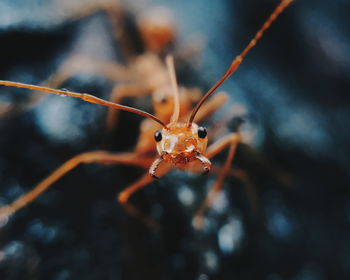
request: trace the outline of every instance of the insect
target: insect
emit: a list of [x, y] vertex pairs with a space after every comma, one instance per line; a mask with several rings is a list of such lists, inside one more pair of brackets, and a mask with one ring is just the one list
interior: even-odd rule
[[[118, 1], [108, 1], [98, 4], [89, 3], [84, 8], [79, 11], [74, 11], [67, 15], [68, 19], [78, 19], [99, 12], [103, 12], [118, 44], [122, 51], [126, 64], [120, 64], [114, 61], [89, 57], [73, 50], [69, 54], [64, 60], [56, 72], [40, 85], [47, 87], [55, 88], [59, 87], [72, 77], [80, 73], [93, 73], [104, 77], [110, 81], [118, 81], [111, 91], [110, 101], [117, 103], [121, 103], [124, 98], [151, 94], [158, 89], [169, 84], [169, 80], [166, 69], [163, 62], [160, 58], [166, 50], [170, 50], [175, 41], [175, 28], [168, 10], [164, 8], [160, 10], [157, 7], [142, 13], [134, 20], [138, 22], [130, 24], [127, 19], [128, 15], [121, 7]], [[0, 116], [12, 115], [30, 108], [37, 103], [39, 99], [43, 98], [45, 95], [37, 91], [35, 95], [31, 95], [25, 103], [19, 104], [14, 104], [0, 103]], [[114, 126], [117, 120], [117, 110], [109, 110], [107, 118], [107, 130], [111, 130]], [[136, 24], [137, 32], [138, 36], [135, 35], [137, 43], [131, 44], [132, 38], [122, 27], [128, 29], [127, 25], [133, 25]], [[154, 17], [154, 12], [165, 16], [160, 16]]]
[[[229, 76], [236, 71], [247, 54], [262, 36], [264, 32], [286, 7], [290, 4], [293, 0], [282, 0], [240, 55], [234, 59], [226, 72], [208, 91], [199, 101], [190, 113], [181, 112], [181, 105], [180, 96], [187, 94], [186, 90], [180, 95], [177, 84], [173, 60], [171, 56], [167, 56], [166, 63], [169, 74], [171, 98], [169, 98], [173, 104], [169, 121], [164, 123], [158, 116], [158, 112], [154, 115], [138, 109], [102, 99], [89, 94], [56, 89], [8, 81], [0, 81], [0, 85], [27, 89], [77, 98], [87, 102], [105, 106], [115, 109], [126, 111], [143, 116], [149, 121], [153, 121], [154, 125], [147, 128], [147, 132], [153, 134], [158, 155], [155, 159], [149, 156], [147, 148], [142, 148], [142, 154], [137, 145], [135, 152], [115, 154], [103, 151], [99, 151], [84, 153], [74, 157], [62, 165], [33, 189], [10, 204], [0, 208], [0, 218], [5, 219], [31, 202], [63, 176], [82, 163], [123, 164], [137, 166], [145, 168], [149, 166], [149, 171], [134, 183], [118, 194], [117, 200], [123, 205], [128, 205], [129, 197], [153, 180], [162, 176], [173, 168], [198, 172], [205, 174], [209, 172], [212, 166], [209, 160], [226, 148], [229, 148], [228, 154], [215, 182], [209, 192], [206, 199], [198, 211], [195, 218], [195, 224], [200, 228], [205, 210], [209, 207], [217, 194], [222, 188], [224, 180], [230, 170], [230, 166], [235, 154], [237, 145], [241, 140], [240, 132], [233, 132], [217, 140], [207, 147], [208, 141], [207, 129], [195, 123], [195, 119], [200, 120], [211, 110], [207, 108], [207, 113], [202, 107], [204, 103]], [[221, 103], [212, 99], [206, 104], [218, 108]], [[140, 144], [145, 139], [149, 148], [149, 137], [141, 136]], [[204, 113], [200, 116], [201, 108]], [[163, 110], [168, 114], [170, 110]], [[187, 120], [182, 119], [187, 116]]]

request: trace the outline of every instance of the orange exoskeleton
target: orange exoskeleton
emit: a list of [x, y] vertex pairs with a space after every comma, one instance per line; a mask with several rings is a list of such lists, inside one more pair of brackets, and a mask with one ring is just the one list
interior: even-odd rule
[[118, 202], [126, 205], [130, 196], [156, 178], [161, 177], [173, 168], [177, 168], [205, 173], [209, 172], [211, 168], [210, 159], [229, 146], [229, 150], [224, 164], [204, 203], [197, 213], [195, 220], [200, 227], [202, 217], [205, 210], [212, 202], [216, 194], [221, 190], [225, 178], [230, 170], [230, 166], [235, 154], [236, 148], [241, 139], [240, 132], [230, 133], [214, 142], [207, 147], [208, 137], [206, 129], [200, 126], [194, 122], [196, 116], [200, 120], [198, 112], [202, 105], [231, 74], [235, 72], [249, 51], [262, 36], [264, 32], [278, 16], [293, 0], [282, 0], [240, 55], [235, 58], [226, 72], [200, 100], [189, 115], [181, 111], [179, 89], [177, 85], [173, 60], [171, 56], [167, 57], [166, 62], [169, 73], [170, 87], [172, 94], [173, 111], [167, 123], [156, 116], [141, 110], [104, 100], [89, 94], [68, 91], [7, 81], [0, 81], [0, 85], [23, 88], [78, 98], [88, 102], [134, 113], [155, 121], [156, 129], [152, 131], [158, 155], [156, 159], [152, 158], [146, 153], [124, 153], [114, 154], [102, 151], [91, 152], [78, 155], [65, 163], [40, 183], [31, 191], [25, 194], [12, 203], [0, 208], [0, 217], [4, 219], [34, 200], [38, 196], [60, 178], [81, 163], [87, 163], [94, 162], [108, 164], [115, 164], [120, 163], [143, 167], [150, 166], [148, 174], [146, 174], [136, 182], [118, 194]]

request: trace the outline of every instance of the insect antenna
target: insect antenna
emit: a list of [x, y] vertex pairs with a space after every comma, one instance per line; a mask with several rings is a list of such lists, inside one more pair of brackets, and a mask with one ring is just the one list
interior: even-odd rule
[[193, 110], [189, 119], [188, 124], [190, 126], [194, 119], [198, 111], [201, 106], [207, 99], [231, 74], [235, 72], [249, 51], [256, 45], [257, 41], [261, 38], [263, 34], [270, 26], [283, 11], [293, 0], [282, 0], [262, 26], [258, 31], [253, 38], [242, 52], [242, 53], [235, 58], [226, 72], [202, 98], [197, 104]]
[[152, 119], [160, 124], [164, 127], [167, 127], [162, 121], [155, 116], [151, 114], [141, 110], [127, 106], [122, 105], [105, 100], [86, 93], [78, 93], [70, 91], [64, 90], [54, 89], [46, 87], [33, 85], [22, 83], [8, 81], [0, 80], [0, 85], [12, 87], [22, 88], [39, 91], [64, 96], [68, 96], [81, 99], [87, 102], [117, 109], [133, 113]]
[[170, 77], [172, 89], [174, 97], [174, 106], [173, 113], [170, 120], [171, 123], [175, 123], [178, 121], [180, 112], [179, 92], [176, 77], [175, 67], [174, 64], [174, 60], [173, 56], [169, 55], [166, 58], [166, 63]]

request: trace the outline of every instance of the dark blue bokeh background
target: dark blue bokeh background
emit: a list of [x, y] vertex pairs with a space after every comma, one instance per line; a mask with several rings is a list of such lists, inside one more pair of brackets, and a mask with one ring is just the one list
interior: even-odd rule
[[[253, 150], [241, 145], [233, 166], [247, 170], [255, 186], [256, 201], [252, 206], [250, 194], [238, 180], [228, 179], [223, 194], [207, 215], [207, 225], [203, 231], [196, 231], [191, 224], [191, 220], [214, 177], [199, 177], [180, 172], [173, 172], [136, 194], [132, 201], [161, 224], [161, 231], [155, 232], [128, 216], [115, 201], [116, 194], [143, 172], [128, 167], [87, 165], [77, 168], [31, 205], [19, 212], [0, 228], [0, 279], [231, 279], [306, 280], [347, 279], [350, 275], [350, 108], [350, 39], [349, 1], [308, 1], [296, 0], [271, 27], [235, 73], [221, 88], [230, 94], [231, 99], [222, 112], [214, 116], [213, 123], [230, 114], [236, 103], [243, 104], [247, 110], [246, 131], [253, 136], [249, 143]], [[32, 0], [20, 1], [0, 0], [0, 78], [37, 84], [48, 78], [69, 54], [76, 53], [97, 58], [122, 61], [123, 55], [114, 41], [108, 21], [103, 13], [72, 20], [71, 15], [92, 3], [107, 2], [102, 0], [76, 1]], [[5, 116], [0, 121], [0, 204], [8, 203], [33, 186], [58, 166], [78, 153], [101, 148], [106, 141], [104, 130], [105, 109], [66, 98], [49, 96], [24, 111]], [[198, 86], [205, 90], [219, 78], [236, 55], [241, 51], [277, 4], [276, 0], [184, 1], [125, 1], [124, 5], [131, 15], [158, 5], [166, 6], [172, 11], [177, 27], [177, 51], [198, 41], [203, 48], [178, 72], [180, 83], [191, 86]], [[131, 150], [136, 141], [139, 117], [123, 113], [114, 134], [107, 139], [109, 150], [122, 151]], [[99, 76], [83, 74], [75, 77], [64, 86], [75, 91], [90, 92], [107, 99], [112, 84]], [[0, 88], [0, 100], [5, 104], [26, 104], [28, 95], [16, 89]], [[141, 106], [141, 102], [127, 100], [131, 105]]]

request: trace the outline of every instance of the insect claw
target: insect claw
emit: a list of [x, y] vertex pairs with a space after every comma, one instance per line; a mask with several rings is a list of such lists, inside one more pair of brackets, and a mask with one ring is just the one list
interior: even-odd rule
[[156, 171], [158, 167], [162, 162], [163, 161], [163, 157], [160, 157], [156, 159], [153, 163], [149, 170], [149, 173], [151, 177], [155, 179], [159, 179], [155, 174]]
[[201, 163], [203, 167], [204, 171], [202, 174], [203, 175], [204, 175], [208, 174], [211, 168], [211, 164], [209, 160], [207, 158], [200, 154], [199, 153], [196, 157]]

